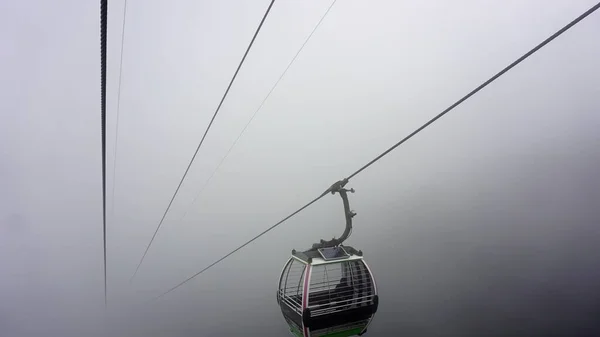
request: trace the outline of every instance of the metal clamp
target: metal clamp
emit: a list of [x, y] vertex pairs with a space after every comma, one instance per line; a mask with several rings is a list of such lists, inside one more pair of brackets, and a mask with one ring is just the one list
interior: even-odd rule
[[338, 239], [334, 238], [328, 241], [321, 239], [320, 243], [316, 243], [312, 246], [311, 250], [315, 250], [320, 248], [333, 247], [337, 246], [341, 244], [349, 237], [352, 230], [352, 219], [357, 213], [351, 210], [350, 209], [349, 202], [347, 194], [348, 192], [353, 193], [356, 191], [353, 188], [349, 189], [344, 188], [348, 182], [347, 178], [334, 183], [321, 195], [323, 196], [328, 193], [334, 194], [339, 193], [343, 201], [346, 224], [345, 230], [341, 236]]

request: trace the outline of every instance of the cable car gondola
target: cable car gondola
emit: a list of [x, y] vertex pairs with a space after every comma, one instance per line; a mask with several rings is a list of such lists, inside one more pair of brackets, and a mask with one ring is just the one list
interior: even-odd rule
[[302, 252], [292, 250], [292, 254], [282, 270], [278, 283], [277, 300], [292, 334], [298, 337], [332, 336], [341, 337], [361, 335], [365, 333], [378, 308], [378, 297], [376, 283], [368, 266], [364, 260], [362, 252], [342, 244], [349, 236], [352, 230], [352, 219], [355, 213], [350, 210], [347, 192], [355, 192], [343, 188], [349, 180], [345, 179], [334, 184], [325, 193], [339, 193], [343, 200], [346, 222], [346, 229], [340, 238], [313, 244], [312, 248]]

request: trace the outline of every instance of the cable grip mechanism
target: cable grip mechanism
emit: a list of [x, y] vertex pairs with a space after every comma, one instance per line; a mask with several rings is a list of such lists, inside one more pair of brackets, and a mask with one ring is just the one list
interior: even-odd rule
[[350, 209], [348, 196], [347, 193], [355, 193], [354, 188], [346, 189], [345, 186], [348, 182], [347, 177], [331, 185], [322, 195], [323, 196], [328, 193], [334, 194], [338, 192], [341, 197], [343, 202], [345, 219], [346, 224], [345, 229], [342, 235], [338, 239], [334, 238], [328, 241], [321, 239], [319, 243], [314, 243], [311, 249], [312, 250], [323, 248], [339, 246], [349, 237], [352, 230], [352, 219], [357, 213]]

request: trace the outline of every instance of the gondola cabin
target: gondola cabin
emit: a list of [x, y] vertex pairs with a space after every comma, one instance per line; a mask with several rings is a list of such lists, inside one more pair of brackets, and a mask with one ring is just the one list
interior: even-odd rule
[[362, 253], [349, 246], [328, 247], [308, 250], [304, 252], [292, 251], [292, 255], [284, 267], [279, 279], [277, 298], [278, 303], [293, 335], [300, 337], [334, 336], [339, 337], [362, 335], [366, 330], [378, 308], [378, 299], [376, 283], [370, 270], [363, 258]]

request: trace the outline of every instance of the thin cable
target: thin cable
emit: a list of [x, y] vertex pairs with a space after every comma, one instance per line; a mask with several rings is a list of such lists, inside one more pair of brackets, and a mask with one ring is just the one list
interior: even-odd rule
[[311, 32], [287, 66], [279, 78], [275, 83], [249, 120], [225, 155], [218, 164], [202, 187], [198, 191], [192, 202], [190, 204], [184, 214], [179, 220], [180, 221], [184, 220], [191, 208], [195, 203], [197, 199], [209, 184], [216, 173], [227, 158], [242, 136], [257, 114], [261, 109], [267, 100], [278, 85], [297, 58], [303, 49], [325, 18], [337, 0], [334, 0], [320, 19]]
[[[418, 132], [429, 125], [444, 114], [464, 101], [475, 93], [522, 61], [576, 24], [595, 11], [600, 7], [600, 2], [584, 13], [538, 45], [500, 72], [484, 83], [440, 114], [402, 140], [391, 148], [345, 179], [339, 182], [347, 182], [350, 178], [355, 176], [376, 161], [388, 153]], [[326, 190], [325, 192], [301, 208], [237, 248], [224, 256], [199, 272], [193, 275], [184, 281], [153, 299], [155, 300], [165, 295], [183, 285], [225, 259], [226, 258], [260, 237], [320, 199], [328, 193]]]
[[126, 12], [127, 10], [127, 0], [124, 0], [124, 6], [122, 31], [119, 72], [118, 91], [117, 101], [116, 120], [115, 142], [113, 156], [113, 168], [112, 191], [111, 207], [113, 222], [114, 220], [115, 188], [116, 184], [116, 174], [118, 143], [120, 113], [121, 93], [122, 72], [125, 35]]
[[195, 274], [185, 280], [162, 294], [154, 298], [155, 300], [165, 295], [183, 285], [202, 273], [225, 259], [260, 237], [278, 226], [287, 220], [311, 205], [326, 195], [324, 192], [323, 194], [314, 199], [310, 202], [305, 205], [289, 215], [274, 225], [265, 230], [234, 250], [219, 259]]
[[106, 128], [106, 68], [107, 32], [107, 0], [100, 0], [100, 17], [101, 33], [100, 37], [101, 53], [101, 123], [102, 163], [102, 184], [103, 216], [103, 248], [104, 270], [104, 294], [105, 310], [107, 306], [107, 256], [106, 233], [106, 136], [105, 132]]
[[391, 147], [375, 158], [352, 174], [346, 179], [350, 179], [352, 178], [383, 157], [424, 129], [469, 98], [507, 72], [550, 42], [596, 10], [600, 7], [600, 2], [594, 6], [545, 40], [529, 51], [476, 88], [420, 127]]
[[208, 126], [200, 142], [181, 179], [177, 188], [170, 201], [168, 206], [163, 215], [151, 239], [147, 246], [143, 255], [133, 275], [130, 280], [130, 282], [134, 279], [140, 267], [144, 260], [146, 255], [156, 236], [178, 192], [205, 138], [212, 125], [212, 124], [220, 109], [230, 89], [254, 42], [273, 5], [275, 0], [272, 0], [269, 5], [252, 39], [227, 88], [219, 104], [216, 109]]

